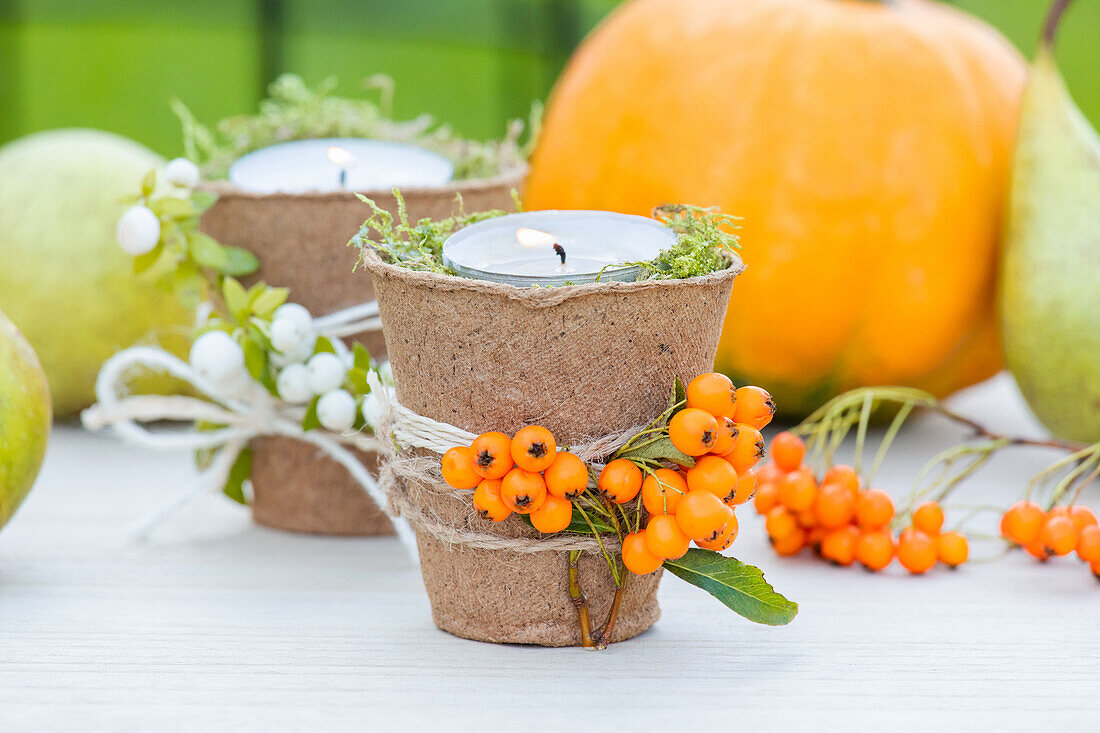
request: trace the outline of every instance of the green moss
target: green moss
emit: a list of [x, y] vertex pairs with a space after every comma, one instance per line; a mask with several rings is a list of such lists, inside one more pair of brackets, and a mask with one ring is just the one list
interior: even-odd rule
[[[201, 166], [204, 175], [210, 178], [224, 178], [233, 162], [246, 153], [277, 143], [295, 140], [331, 137], [359, 137], [414, 144], [444, 155], [454, 163], [456, 180], [493, 176], [523, 164], [536, 136], [542, 109], [536, 106], [527, 125], [517, 119], [510, 122], [503, 138], [495, 141], [481, 142], [461, 138], [449, 126], [437, 124], [429, 114], [403, 121], [393, 120], [390, 115], [393, 87], [392, 79], [381, 75], [365, 80], [364, 87], [378, 94], [378, 100], [342, 98], [331, 95], [337, 81], [331, 78], [312, 90], [297, 75], [285, 74], [269, 86], [269, 97], [261, 102], [258, 114], [233, 116], [222, 120], [212, 129], [200, 123], [181, 100], [173, 100], [172, 106], [183, 127], [184, 143], [187, 156]], [[526, 126], [530, 131], [526, 143], [519, 142]]]
[[[714, 209], [683, 205], [667, 205], [655, 209], [654, 217], [677, 233], [677, 243], [650, 261], [626, 263], [641, 268], [640, 280], [691, 278], [722, 270], [729, 266], [730, 255], [740, 249], [738, 238], [731, 230], [736, 228], [738, 219]], [[409, 222], [404, 201], [399, 191], [394, 190], [398, 205], [398, 217], [381, 208], [364, 195], [358, 197], [374, 211], [351, 243], [363, 249], [369, 247], [380, 253], [386, 261], [408, 269], [454, 275], [454, 271], [443, 264], [442, 253], [443, 242], [454, 232], [470, 224], [504, 215], [509, 212], [497, 210], [468, 214], [463, 211], [459, 198], [457, 215], [436, 222], [426, 218], [414, 223]]]
[[729, 256], [741, 249], [737, 235], [730, 231], [738, 227], [738, 217], [721, 213], [718, 209], [683, 205], [665, 205], [654, 210], [654, 217], [677, 232], [677, 243], [651, 261], [630, 263], [642, 267], [642, 280], [659, 279], [682, 279], [703, 275], [724, 269], [729, 266]]

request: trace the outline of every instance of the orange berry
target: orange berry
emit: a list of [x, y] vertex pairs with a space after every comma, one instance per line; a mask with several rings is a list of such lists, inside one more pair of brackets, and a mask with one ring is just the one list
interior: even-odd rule
[[710, 453], [717, 456], [726, 456], [734, 449], [736, 437], [738, 432], [736, 424], [729, 417], [716, 417], [716, 423], [718, 427], [716, 439]]
[[700, 375], [690, 381], [686, 388], [687, 406], [704, 410], [714, 416], [732, 418], [735, 412], [736, 390], [730, 379], [722, 374], [713, 372]]
[[1090, 569], [1096, 578], [1100, 580], [1100, 560], [1095, 560], [1090, 563]]
[[539, 531], [548, 534], [559, 532], [568, 527], [572, 521], [573, 505], [570, 500], [548, 494], [540, 507], [529, 514], [532, 525]]
[[648, 575], [662, 566], [662, 560], [652, 555], [646, 546], [645, 531], [627, 534], [623, 539], [621, 553], [624, 566], [635, 575]]
[[731, 513], [725, 526], [718, 536], [712, 540], [695, 540], [696, 544], [701, 548], [717, 551], [722, 551], [728, 548], [735, 540], [737, 536], [739, 527], [735, 514]]
[[1076, 550], [1080, 559], [1087, 562], [1092, 562], [1100, 560], [1100, 526], [1093, 524], [1087, 526], [1080, 530]]
[[817, 484], [811, 471], [807, 469], [800, 469], [789, 473], [780, 481], [778, 498], [781, 504], [796, 512], [810, 509], [813, 505], [817, 494]]
[[1095, 526], [1099, 524], [1097, 517], [1093, 511], [1084, 505], [1076, 504], [1068, 508], [1069, 516], [1073, 519], [1079, 530], [1083, 530], [1086, 526]]
[[733, 515], [733, 511], [711, 492], [703, 490], [691, 490], [686, 494], [678, 505], [675, 514], [676, 520], [684, 534], [693, 540], [713, 541], [720, 535], [729, 519]]
[[545, 482], [541, 474], [527, 471], [521, 468], [513, 468], [503, 478], [500, 491], [501, 498], [507, 507], [518, 514], [528, 514], [540, 508], [546, 499], [547, 493]]
[[1063, 556], [1076, 549], [1079, 533], [1076, 523], [1068, 515], [1057, 514], [1047, 519], [1040, 533], [1040, 540], [1045, 548], [1054, 555]]
[[765, 530], [769, 537], [774, 540], [781, 539], [796, 530], [800, 529], [797, 519], [797, 516], [784, 506], [776, 506], [767, 513], [765, 520]]
[[868, 569], [874, 571], [880, 571], [889, 565], [893, 558], [895, 552], [894, 541], [887, 529], [878, 529], [860, 533], [856, 546], [856, 558]]
[[511, 439], [506, 435], [500, 432], [487, 432], [477, 437], [471, 445], [471, 453], [473, 457], [473, 467], [475, 472], [484, 478], [493, 479], [501, 479], [514, 467], [514, 461], [511, 455]]
[[793, 471], [801, 467], [807, 447], [801, 438], [788, 431], [783, 431], [776, 435], [772, 440], [770, 448], [772, 458], [777, 467], [786, 471]]
[[796, 513], [797, 520], [800, 526], [808, 530], [810, 530], [818, 526], [817, 519], [812, 509], [808, 509]]
[[674, 446], [688, 456], [700, 456], [709, 452], [714, 446], [718, 438], [718, 424], [714, 417], [703, 409], [688, 407], [677, 412], [672, 418], [669, 424], [669, 436]]
[[485, 479], [478, 486], [474, 493], [473, 504], [482, 517], [499, 523], [510, 516], [513, 511], [502, 501], [500, 493], [502, 480], [496, 479]]
[[813, 511], [818, 523], [827, 528], [832, 529], [840, 528], [850, 523], [855, 515], [855, 504], [848, 489], [839, 484], [828, 483], [823, 485], [817, 490], [813, 506]]
[[541, 472], [552, 466], [557, 454], [556, 442], [551, 432], [540, 426], [532, 425], [520, 429], [512, 439], [510, 451], [515, 465], [525, 470], [533, 472]]
[[675, 517], [661, 514], [651, 517], [645, 531], [646, 547], [652, 556], [662, 559], [676, 559], [683, 556], [687, 551], [689, 544], [689, 539], [681, 529]]
[[554, 462], [544, 471], [544, 477], [549, 493], [559, 498], [566, 499], [571, 499], [575, 498], [585, 491], [589, 480], [589, 474], [586, 464], [577, 456], [568, 452], [558, 452]]
[[896, 552], [899, 561], [911, 574], [921, 574], [932, 568], [938, 560], [938, 545], [935, 538], [919, 529], [911, 527], [903, 531], [899, 538]]
[[862, 493], [856, 507], [856, 514], [857, 522], [861, 529], [868, 530], [878, 529], [887, 525], [894, 516], [894, 507], [892, 499], [889, 494], [879, 489], [870, 489]]
[[944, 532], [937, 537], [938, 559], [944, 564], [954, 568], [966, 562], [968, 558], [969, 550], [967, 537], [958, 532]]
[[643, 475], [641, 469], [632, 462], [626, 459], [616, 459], [607, 464], [600, 474], [598, 481], [599, 490], [610, 499], [616, 503], [622, 504], [633, 500], [638, 494], [641, 488]]
[[1051, 554], [1043, 543], [1038, 537], [1024, 546], [1025, 550], [1034, 557], [1042, 562], [1046, 562], [1049, 558]]
[[932, 501], [919, 505], [912, 514], [912, 526], [925, 533], [931, 535], [935, 535], [939, 534], [944, 523], [944, 511], [938, 502]]
[[734, 448], [723, 457], [740, 473], [749, 469], [756, 465], [765, 456], [765, 444], [763, 438], [758, 430], [748, 425], [738, 424], [736, 434], [734, 438]]
[[646, 477], [641, 489], [643, 504], [650, 515], [671, 514], [675, 513], [677, 506], [688, 491], [687, 483], [678, 473], [669, 469], [659, 469]]
[[769, 393], [759, 387], [751, 386], [743, 386], [736, 391], [736, 408], [733, 417], [735, 422], [749, 425], [758, 430], [762, 429], [770, 423], [776, 411], [775, 405]]
[[696, 459], [695, 466], [686, 472], [686, 480], [689, 491], [703, 490], [713, 494], [723, 502], [727, 502], [733, 499], [736, 493], [738, 484], [738, 472], [725, 460], [719, 456], [705, 455]]
[[836, 564], [843, 566], [849, 566], [856, 560], [856, 547], [860, 536], [859, 531], [854, 525], [848, 525], [828, 532], [822, 541], [820, 551], [824, 558]]
[[786, 557], [796, 555], [805, 547], [806, 541], [806, 531], [797, 526], [794, 531], [781, 538], [772, 540], [772, 545], [774, 550], [778, 555]]
[[1009, 508], [1002, 517], [1000, 528], [1002, 536], [1020, 545], [1026, 546], [1034, 542], [1039, 535], [1046, 520], [1046, 514], [1037, 503], [1026, 501], [1020, 501]]
[[785, 476], [787, 472], [780, 470], [772, 461], [766, 464], [759, 465], [753, 469], [756, 474], [757, 478], [759, 484], [772, 483], [777, 483]]
[[841, 464], [837, 464], [830, 468], [826, 473], [821, 483], [834, 483], [845, 487], [851, 494], [854, 502], [858, 501], [860, 489], [860, 484], [858, 476], [853, 468], [847, 465]]
[[773, 508], [779, 504], [779, 492], [778, 485], [774, 483], [762, 483], [757, 487], [754, 497], [754, 507], [759, 515], [767, 514]]
[[756, 476], [753, 470], [748, 470], [738, 475], [738, 481], [733, 498], [724, 502], [731, 507], [740, 505], [746, 502], [753, 497], [756, 490], [757, 481]]
[[449, 449], [443, 456], [441, 463], [443, 477], [447, 484], [456, 489], [468, 489], [475, 488], [481, 483], [482, 479], [474, 470], [471, 450], [467, 447], [461, 446]]

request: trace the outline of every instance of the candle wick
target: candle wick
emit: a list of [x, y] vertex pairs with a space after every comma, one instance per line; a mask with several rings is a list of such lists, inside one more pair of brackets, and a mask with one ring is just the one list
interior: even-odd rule
[[561, 264], [564, 265], [566, 261], [566, 252], [563, 246], [557, 243], [553, 245], [554, 252], [559, 256], [561, 260]]
[[347, 169], [341, 166], [340, 170], [339, 181], [339, 185], [341, 189], [346, 188], [347, 180]]

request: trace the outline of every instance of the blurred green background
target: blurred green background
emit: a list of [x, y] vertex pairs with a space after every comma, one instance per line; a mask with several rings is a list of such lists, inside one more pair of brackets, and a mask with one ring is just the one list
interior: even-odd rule
[[[182, 152], [178, 125], [167, 104], [171, 96], [181, 97], [203, 122], [254, 110], [268, 82], [282, 71], [295, 71], [312, 84], [330, 75], [339, 76], [343, 93], [354, 93], [360, 79], [382, 71], [397, 80], [396, 114], [409, 117], [428, 111], [470, 137], [498, 137], [509, 117], [525, 117], [532, 100], [545, 98], [574, 46], [617, 4], [617, 0], [187, 0], [0, 0], [0, 143], [39, 130], [67, 126], [85, 126], [111, 130], [133, 138], [168, 156]], [[1100, 54], [1096, 48], [1100, 1], [1080, 1], [1069, 11], [1059, 43], [1059, 57], [1075, 97], [1094, 123], [1100, 122]], [[990, 21], [1030, 56], [1049, 0], [956, 0], [954, 4]]]

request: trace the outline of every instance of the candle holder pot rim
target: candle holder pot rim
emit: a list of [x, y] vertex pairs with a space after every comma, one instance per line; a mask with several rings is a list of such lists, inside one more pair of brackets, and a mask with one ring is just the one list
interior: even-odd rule
[[[392, 189], [380, 189], [292, 192], [255, 192], [244, 190], [225, 179], [203, 180], [196, 189], [214, 194], [221, 198], [255, 199], [275, 202], [280, 199], [332, 201], [358, 201], [357, 193], [375, 199], [392, 194]], [[504, 170], [494, 176], [453, 180], [441, 186], [420, 186], [400, 188], [400, 193], [408, 199], [422, 195], [466, 195], [511, 184], [518, 192], [528, 171], [528, 165], [522, 164]]]
[[551, 307], [570, 299], [599, 294], [629, 293], [656, 288], [670, 289], [692, 287], [734, 278], [744, 271], [745, 265], [736, 253], [723, 253], [728, 265], [725, 269], [683, 279], [655, 279], [631, 281], [610, 281], [548, 287], [523, 287], [497, 282], [411, 269], [388, 262], [376, 248], [368, 244], [362, 248], [361, 268], [409, 283], [426, 285], [443, 290], [487, 293], [501, 295], [531, 308]]

